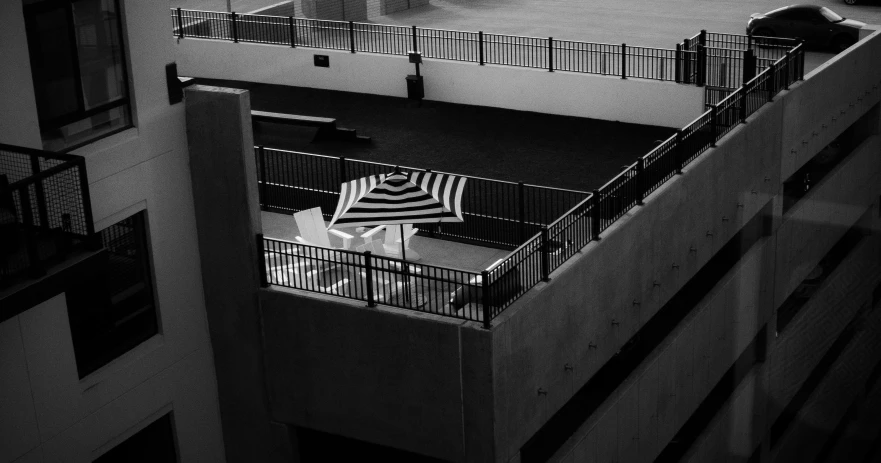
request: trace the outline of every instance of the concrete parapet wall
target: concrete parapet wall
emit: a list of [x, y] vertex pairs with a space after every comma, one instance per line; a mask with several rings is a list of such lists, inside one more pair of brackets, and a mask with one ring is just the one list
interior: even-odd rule
[[[552, 273], [550, 283], [541, 284], [501, 315], [493, 328], [498, 434], [500, 458], [509, 457], [616, 353], [618, 349], [682, 287], [723, 245], [767, 204], [780, 188], [779, 169], [780, 126], [782, 111], [781, 105], [771, 105], [752, 116], [747, 124], [734, 129], [717, 147], [705, 153], [685, 169], [684, 174], [673, 179], [647, 198], [645, 206], [635, 208], [606, 231], [599, 242], [592, 242], [577, 256]], [[750, 340], [760, 325], [752, 324], [738, 335]], [[538, 386], [548, 390], [547, 397], [535, 398]], [[758, 279], [771, 278], [773, 271], [767, 266]], [[569, 363], [575, 368], [572, 373], [564, 372], [563, 363]], [[752, 288], [743, 288], [746, 295]]]
[[367, 0], [302, 0], [302, 7], [303, 15], [307, 18], [327, 20], [346, 21], [366, 21], [368, 16], [367, 13]]
[[492, 406], [490, 333], [469, 322], [460, 322], [417, 312], [385, 308], [366, 309], [360, 301], [347, 301], [279, 288], [260, 292], [266, 350], [267, 380], [273, 419], [278, 421], [454, 461], [482, 461], [492, 456]]
[[[703, 112], [703, 87], [631, 78], [629, 79], [558, 71], [551, 73], [545, 70], [426, 59], [421, 71], [425, 84], [425, 98], [429, 100], [476, 105], [659, 126], [681, 128]], [[316, 88], [401, 97], [407, 97], [405, 77], [415, 71], [407, 57], [317, 49], [292, 48], [272, 45], [237, 43], [186, 38], [178, 42], [178, 67], [180, 75]], [[313, 55], [329, 55], [329, 68], [314, 66]]]

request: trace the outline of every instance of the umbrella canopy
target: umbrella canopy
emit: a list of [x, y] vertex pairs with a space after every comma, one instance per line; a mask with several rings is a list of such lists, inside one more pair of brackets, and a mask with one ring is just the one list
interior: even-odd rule
[[375, 175], [343, 183], [339, 203], [329, 226], [337, 228], [400, 224], [448, 222], [462, 222], [461, 198], [466, 179], [462, 177], [436, 173], [422, 172], [405, 174], [396, 170], [395, 173]]

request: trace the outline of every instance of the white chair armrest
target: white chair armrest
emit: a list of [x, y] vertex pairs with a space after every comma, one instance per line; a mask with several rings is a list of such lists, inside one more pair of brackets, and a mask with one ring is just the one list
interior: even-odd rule
[[[406, 241], [410, 239], [413, 236], [420, 230], [416, 228], [412, 228], [410, 231], [406, 232], [405, 236], [403, 236], [403, 240]], [[399, 238], [396, 242], [400, 243], [401, 239]]]
[[348, 249], [350, 246], [353, 235], [334, 229], [329, 229], [328, 232], [333, 234], [337, 236], [343, 240], [343, 248]]
[[365, 233], [364, 233], [359, 236], [365, 240], [365, 242], [369, 242], [373, 236], [373, 235], [386, 228], [385, 224], [375, 227]]

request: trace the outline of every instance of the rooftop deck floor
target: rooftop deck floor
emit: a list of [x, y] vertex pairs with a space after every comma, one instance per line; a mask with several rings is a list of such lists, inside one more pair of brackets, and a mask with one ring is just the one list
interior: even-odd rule
[[197, 78], [198, 83], [250, 90], [252, 109], [266, 111], [335, 118], [338, 126], [357, 130], [358, 134], [372, 137], [370, 144], [336, 141], [310, 142], [315, 130], [292, 127], [265, 127], [254, 141], [268, 147], [350, 158], [514, 182], [589, 192], [603, 185], [640, 156], [649, 152], [659, 142], [676, 132], [668, 128], [476, 106], [427, 101], [420, 103], [402, 98], [305, 88]]

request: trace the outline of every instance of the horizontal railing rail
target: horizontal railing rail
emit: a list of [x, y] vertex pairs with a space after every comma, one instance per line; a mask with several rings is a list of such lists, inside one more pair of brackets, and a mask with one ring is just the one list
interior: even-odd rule
[[521, 67], [657, 80], [700, 85], [704, 83], [695, 78], [698, 72], [695, 53], [698, 45], [706, 46], [699, 34], [673, 49], [629, 46], [625, 44], [607, 44], [555, 39], [551, 37], [530, 37], [467, 31], [460, 31], [354, 22], [310, 19], [285, 16], [254, 15], [172, 8], [172, 33], [179, 38], [196, 38], [339, 50], [404, 56], [415, 50], [427, 58]]
[[325, 248], [275, 239], [261, 237], [257, 238], [262, 261], [261, 270], [261, 279], [264, 283], [366, 301], [370, 307], [380, 303], [387, 305], [466, 320], [482, 322], [488, 327], [491, 319], [484, 311], [492, 306], [488, 291], [484, 291], [483, 281], [484, 273], [414, 263], [384, 256], [374, 255], [369, 251], [361, 252]]
[[[464, 219], [462, 223], [420, 224], [421, 233], [435, 238], [459, 240], [504, 249], [513, 249], [587, 196], [587, 192], [546, 187], [466, 176], [467, 181], [461, 202]], [[330, 219], [335, 211], [342, 183], [372, 175], [392, 173], [397, 167], [404, 173], [424, 171], [416, 168], [267, 148], [258, 146], [254, 148], [256, 156], [261, 207], [266, 210], [289, 213], [319, 206], [326, 218]]]
[[0, 226], [0, 240], [2, 247], [0, 254], [0, 285], [22, 276], [41, 276], [48, 262], [61, 259], [78, 246], [93, 246], [97, 242], [92, 215], [85, 161], [84, 157], [67, 154], [58, 154], [0, 143]]
[[[367, 300], [369, 305], [378, 301], [368, 286], [374, 281], [366, 276], [379, 269], [383, 281], [395, 281], [401, 284], [421, 284], [420, 289], [406, 294], [417, 299], [416, 305], [396, 297], [379, 301], [390, 305], [482, 322], [485, 327], [506, 308], [539, 282], [549, 280], [552, 273], [591, 241], [599, 240], [601, 233], [676, 175], [779, 93], [804, 77], [804, 48], [798, 43], [738, 88], [718, 97], [704, 113], [626, 168], [603, 186], [589, 194], [581, 192], [475, 178], [468, 180], [473, 192], [462, 202], [466, 217], [464, 224], [444, 224], [431, 230], [433, 236], [467, 239], [515, 248], [506, 258], [489, 269], [480, 273], [414, 264], [352, 251], [328, 250], [289, 243], [279, 250], [279, 241], [259, 238], [268, 259], [289, 259], [260, 264], [267, 283]], [[326, 217], [334, 211], [341, 182], [373, 174], [390, 172], [396, 166], [256, 147], [261, 203], [264, 208], [292, 211], [321, 205]], [[349, 277], [344, 289], [331, 285], [307, 286], [313, 283], [291, 283], [293, 277], [281, 278], [272, 262], [284, 266], [341, 266], [363, 277], [364, 283], [353, 283]], [[469, 310], [451, 312], [452, 301], [467, 294]], [[527, 46], [550, 50], [553, 40], [536, 39]], [[673, 71], [682, 76], [691, 72], [680, 57]], [[680, 44], [674, 56], [692, 52]], [[301, 275], [319, 278], [307, 271]], [[403, 172], [419, 170], [402, 167]], [[530, 65], [527, 60], [516, 65]]]

